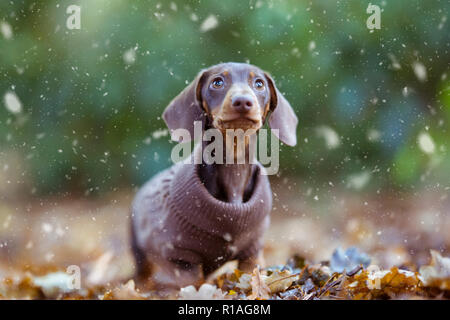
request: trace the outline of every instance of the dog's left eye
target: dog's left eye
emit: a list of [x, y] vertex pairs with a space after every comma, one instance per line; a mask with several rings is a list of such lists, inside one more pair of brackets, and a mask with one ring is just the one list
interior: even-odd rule
[[263, 80], [259, 79], [257, 79], [254, 84], [255, 88], [258, 90], [263, 90], [265, 86]]
[[219, 77], [217, 78], [216, 78], [211, 82], [213, 83], [211, 83], [214, 88], [218, 89], [223, 87], [224, 83], [223, 79]]

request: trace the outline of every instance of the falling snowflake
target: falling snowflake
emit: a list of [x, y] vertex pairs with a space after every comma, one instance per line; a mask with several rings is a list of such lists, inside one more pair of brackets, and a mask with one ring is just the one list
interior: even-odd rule
[[401, 69], [401, 66], [397, 59], [395, 55], [391, 53], [389, 53], [388, 56], [389, 57], [391, 61], [391, 65], [394, 70], [398, 70]]
[[317, 128], [316, 127], [316, 132], [319, 137], [323, 137], [325, 140], [328, 149], [333, 149], [337, 148], [340, 144], [340, 139], [337, 133], [331, 128], [327, 126], [321, 126]]
[[418, 144], [420, 148], [424, 153], [429, 154], [433, 154], [435, 150], [435, 144], [431, 136], [426, 132], [423, 132], [419, 134], [418, 139]]
[[168, 130], [166, 129], [161, 129], [154, 131], [152, 134], [153, 139], [158, 139], [162, 137], [164, 137], [168, 135]]
[[411, 90], [409, 88], [405, 86], [402, 90], [402, 95], [405, 97], [409, 96]]
[[123, 59], [126, 64], [130, 65], [135, 63], [136, 59], [136, 49], [134, 48], [129, 48], [123, 55]]
[[4, 96], [4, 103], [8, 111], [14, 114], [17, 114], [21, 112], [22, 110], [22, 104], [17, 96], [14, 92], [10, 91], [8, 91]]
[[194, 13], [192, 13], [190, 17], [191, 20], [195, 22], [198, 21], [198, 16]]
[[1, 22], [0, 25], [0, 31], [2, 34], [4, 38], [8, 40], [12, 38], [13, 35], [12, 28], [7, 22]]
[[422, 63], [415, 61], [412, 65], [414, 72], [416, 76], [420, 82], [423, 82], [427, 80], [427, 72], [425, 67]]
[[382, 134], [381, 133], [381, 132], [375, 129], [369, 129], [367, 133], [367, 139], [371, 142], [376, 142], [380, 140]]
[[371, 178], [371, 173], [367, 171], [364, 171], [360, 173], [356, 173], [349, 176], [348, 179], [347, 187], [352, 188], [358, 190], [360, 190], [365, 187], [370, 180]]
[[213, 15], [209, 15], [203, 22], [200, 27], [200, 31], [202, 32], [206, 32], [211, 30], [217, 27], [218, 26], [218, 22], [217, 18]]

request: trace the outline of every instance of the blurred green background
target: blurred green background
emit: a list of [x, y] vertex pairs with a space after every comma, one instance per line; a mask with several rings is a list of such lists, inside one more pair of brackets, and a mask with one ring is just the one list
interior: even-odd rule
[[[166, 105], [204, 67], [224, 61], [250, 62], [271, 73], [299, 116], [298, 144], [295, 148], [282, 147], [280, 177], [298, 177], [292, 186], [305, 193], [313, 187], [324, 192], [333, 187], [362, 192], [448, 188], [450, 179], [450, 102], [448, 1], [370, 1], [381, 7], [381, 30], [370, 31], [366, 26], [368, 1], [264, 1], [178, 1], [74, 0], [30, 1], [0, 1], [0, 183], [1, 197], [40, 195], [95, 195], [140, 185], [152, 175], [171, 164], [169, 157], [172, 146], [164, 132], [165, 126], [160, 116]], [[68, 30], [66, 8], [72, 4], [81, 5], [81, 30]], [[22, 109], [16, 110], [18, 98]]]

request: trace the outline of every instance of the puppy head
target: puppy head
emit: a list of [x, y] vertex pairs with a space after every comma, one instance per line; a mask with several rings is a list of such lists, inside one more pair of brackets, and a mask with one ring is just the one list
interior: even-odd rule
[[194, 81], [179, 94], [169, 105], [163, 113], [163, 117], [170, 130], [181, 128], [187, 129], [193, 135], [194, 121], [202, 121], [204, 125], [210, 124], [215, 128], [223, 131], [227, 129], [259, 130], [269, 114], [269, 126], [273, 129], [279, 129], [274, 132], [280, 140], [287, 144], [292, 146], [296, 144], [296, 128], [298, 121], [296, 116], [288, 102], [277, 89], [271, 77], [260, 69], [252, 65], [240, 63], [224, 63], [209, 68], [200, 72]]

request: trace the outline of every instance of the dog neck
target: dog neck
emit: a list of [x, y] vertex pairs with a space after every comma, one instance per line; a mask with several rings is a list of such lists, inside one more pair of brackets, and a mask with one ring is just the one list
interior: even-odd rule
[[[223, 143], [224, 147], [223, 164], [202, 164], [200, 172], [201, 178], [207, 189], [214, 197], [225, 202], [238, 203], [242, 203], [248, 200], [251, 195], [254, 185], [254, 179], [255, 165], [250, 163], [250, 147], [246, 140], [245, 147], [245, 161], [241, 164], [236, 163], [237, 152], [235, 144], [228, 145], [225, 138]], [[234, 148], [234, 152], [235, 162], [232, 164], [227, 164], [226, 159], [227, 148]], [[211, 142], [203, 142], [203, 148], [210, 143]]]

